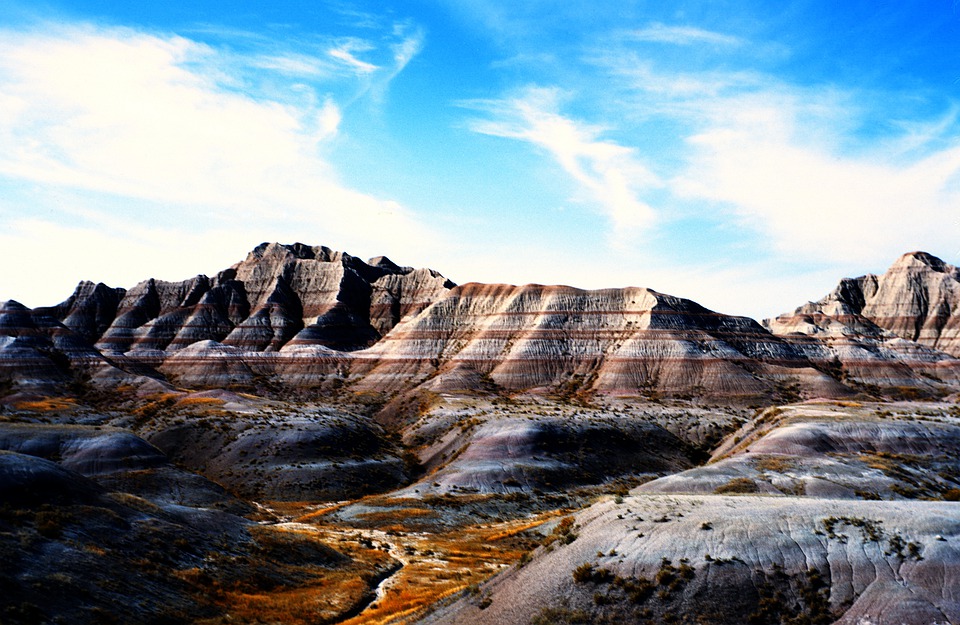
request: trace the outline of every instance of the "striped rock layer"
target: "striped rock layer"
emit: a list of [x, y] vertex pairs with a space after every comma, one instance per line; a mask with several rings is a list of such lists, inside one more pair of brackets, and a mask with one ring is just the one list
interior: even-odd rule
[[489, 384], [509, 390], [552, 390], [568, 394], [594, 391], [611, 394], [635, 394], [639, 392], [692, 393], [704, 392], [714, 395], [759, 395], [772, 392], [781, 379], [829, 392], [837, 384], [814, 367], [797, 348], [767, 332], [754, 320], [715, 313], [687, 300], [639, 288], [588, 291], [563, 286], [470, 284], [459, 286], [421, 314], [401, 324], [373, 348], [354, 355], [353, 373], [357, 389], [389, 388], [397, 390], [420, 383], [433, 390], [467, 389]]
[[798, 347], [813, 361], [842, 371], [843, 377], [868, 383], [905, 386], [936, 386], [938, 381], [955, 385], [960, 379], [956, 358], [960, 356], [960, 270], [925, 252], [913, 252], [901, 256], [881, 277], [871, 274], [844, 280], [829, 294], [817, 302], [809, 302], [794, 311], [763, 322], [770, 331]]
[[180, 282], [147, 280], [127, 291], [85, 282], [60, 306], [30, 311], [13, 302], [5, 305], [0, 331], [0, 367], [14, 372], [21, 360], [30, 366], [32, 379], [41, 379], [60, 344], [68, 360], [74, 356], [133, 373], [151, 372], [184, 386], [221, 387], [267, 380], [282, 387], [348, 388], [354, 392], [489, 390], [548, 392], [570, 397], [593, 393], [617, 395], [703, 395], [715, 397], [754, 397], [843, 396], [879, 387], [903, 387], [936, 394], [960, 388], [958, 269], [919, 252], [902, 257], [885, 275], [846, 280], [828, 297], [761, 325], [751, 319], [712, 312], [691, 301], [640, 288], [585, 290], [562, 286], [483, 284], [456, 286], [434, 270], [399, 267], [382, 256], [366, 262], [325, 247], [263, 243], [240, 262], [211, 278], [203, 275]]
[[399, 267], [383, 256], [367, 262], [325, 247], [264, 243], [252, 251], [245, 260], [210, 278], [203, 275], [177, 283], [149, 279], [126, 291], [83, 282], [67, 301], [47, 311], [67, 327], [94, 343], [103, 353], [117, 354], [162, 352], [159, 359], [201, 341], [214, 341], [249, 352], [272, 352], [286, 345], [312, 345], [347, 351], [370, 346], [404, 317], [419, 312], [454, 284], [432, 270]]

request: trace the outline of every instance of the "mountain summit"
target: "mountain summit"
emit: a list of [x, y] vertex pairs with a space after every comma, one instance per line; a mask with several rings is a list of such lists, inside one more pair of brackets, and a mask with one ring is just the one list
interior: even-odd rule
[[848, 396], [884, 388], [911, 388], [923, 395], [949, 393], [960, 381], [960, 275], [958, 269], [923, 251], [903, 255], [884, 275], [844, 279], [827, 297], [764, 323], [711, 311], [691, 301], [642, 288], [582, 290], [564, 286], [477, 284], [458, 286], [434, 270], [403, 267], [382, 256], [365, 261], [321, 245], [263, 243], [234, 265], [211, 277], [200, 275], [177, 283], [148, 279], [127, 290], [84, 281], [61, 305], [30, 311], [12, 302], [2, 308], [0, 372], [20, 386], [63, 382], [81, 369], [94, 380], [105, 383], [145, 375], [158, 382], [198, 387], [271, 385], [328, 390], [348, 385], [352, 392], [402, 393], [420, 390], [528, 392], [586, 396], [591, 394], [701, 396], [739, 400], [805, 396]]

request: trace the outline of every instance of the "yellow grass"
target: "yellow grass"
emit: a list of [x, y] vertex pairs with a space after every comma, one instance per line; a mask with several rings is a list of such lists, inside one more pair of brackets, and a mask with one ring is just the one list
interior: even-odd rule
[[492, 542], [497, 541], [514, 536], [522, 532], [541, 526], [550, 518], [546, 515], [536, 520], [513, 527], [491, 535], [487, 539]]
[[[324, 522], [323, 516], [339, 508], [338, 504], [300, 514], [310, 503], [288, 504], [275, 508], [302, 523], [313, 519], [317, 524], [307, 528], [272, 529], [266, 526], [254, 533], [259, 542], [258, 532], [283, 531], [294, 532], [318, 541], [348, 556], [352, 560], [333, 568], [310, 567], [310, 578], [294, 587], [283, 587], [263, 592], [237, 588], [217, 588], [214, 595], [230, 616], [221, 623], [281, 623], [293, 625], [322, 622], [341, 622], [342, 615], [370, 597], [374, 573], [402, 564], [383, 584], [384, 595], [353, 618], [342, 621], [343, 625], [401, 625], [413, 622], [439, 601], [466, 590], [520, 560], [538, 541], [524, 534], [556, 516], [559, 512], [549, 512], [537, 516], [496, 523], [443, 529], [433, 534], [410, 530], [437, 513], [416, 500], [389, 499], [365, 498], [368, 505], [392, 504], [396, 509], [370, 512], [362, 515], [364, 524], [376, 523], [377, 529], [365, 529]], [[181, 575], [190, 582], [190, 572], [184, 571]]]
[[344, 621], [343, 625], [400, 625], [411, 622], [422, 616], [427, 609], [441, 600], [482, 582], [495, 573], [516, 562], [528, 551], [529, 546], [517, 536], [540, 525], [557, 513], [547, 513], [532, 519], [528, 518], [487, 525], [453, 529], [439, 534], [402, 534], [390, 537], [395, 550], [404, 550], [406, 563], [386, 584], [385, 596], [352, 619]]
[[795, 465], [792, 459], [779, 456], [766, 456], [755, 459], [754, 464], [755, 468], [761, 471], [769, 471], [782, 473], [793, 469]]
[[409, 518], [416, 518], [431, 517], [435, 516], [434, 511], [423, 508], [402, 508], [398, 509], [363, 513], [357, 515], [357, 517], [366, 521], [378, 522], [379, 521], [387, 522], [392, 521], [398, 521]]
[[306, 523], [317, 519], [341, 508], [347, 504], [343, 503], [339, 503], [313, 511], [295, 518], [295, 522], [302, 523]]
[[76, 401], [71, 398], [44, 398], [37, 400], [20, 401], [14, 403], [14, 408], [17, 410], [40, 412], [47, 412], [67, 410], [76, 407]]
[[[200, 569], [187, 569], [177, 573], [180, 578], [201, 588], [204, 594], [211, 597], [224, 609], [226, 617], [210, 620], [209, 625], [230, 623], [243, 624], [282, 623], [286, 625], [306, 625], [339, 621], [344, 614], [353, 609], [369, 595], [371, 577], [374, 571], [384, 569], [390, 561], [389, 556], [380, 550], [364, 548], [354, 542], [350, 547], [350, 560], [333, 566], [322, 566], [317, 564], [291, 563], [286, 566], [300, 581], [294, 585], [262, 590], [240, 587], [224, 586], [215, 581], [211, 582]], [[339, 545], [337, 536], [319, 530], [315, 531], [263, 526], [251, 532], [260, 544], [271, 541], [273, 533], [292, 533], [305, 540], [314, 540], [342, 551], [347, 542]]]
[[217, 406], [221, 406], [225, 404], [224, 400], [218, 398], [208, 397], [184, 397], [177, 402], [176, 406], [180, 407], [201, 406], [208, 407], [216, 405]]

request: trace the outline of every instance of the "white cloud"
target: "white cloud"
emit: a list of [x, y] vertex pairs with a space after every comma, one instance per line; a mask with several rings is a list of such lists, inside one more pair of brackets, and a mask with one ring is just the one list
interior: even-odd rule
[[653, 23], [643, 29], [631, 32], [630, 37], [637, 40], [678, 45], [689, 45], [702, 44], [726, 46], [736, 46], [742, 43], [740, 38], [695, 27], [685, 26], [671, 26], [660, 23]]
[[261, 69], [275, 71], [285, 74], [314, 78], [329, 77], [334, 71], [325, 60], [311, 55], [288, 53], [285, 54], [267, 54], [260, 57], [251, 59], [251, 64]]
[[726, 119], [715, 118], [709, 126], [688, 139], [694, 152], [683, 173], [676, 179], [674, 190], [682, 195], [718, 202], [741, 218], [746, 226], [757, 230], [777, 254], [805, 260], [872, 263], [890, 261], [902, 252], [923, 248], [940, 254], [952, 251], [960, 231], [955, 209], [960, 203], [960, 142], [905, 159], [900, 152], [889, 152], [882, 140], [855, 153], [843, 149], [831, 120], [838, 111], [825, 111], [825, 118], [809, 112], [802, 101], [770, 93], [725, 101]]
[[359, 74], [370, 74], [380, 69], [378, 66], [361, 60], [356, 57], [354, 53], [368, 51], [373, 48], [370, 44], [354, 39], [349, 39], [344, 41], [337, 47], [328, 50], [328, 55], [344, 64]]
[[[670, 127], [682, 141], [667, 188], [676, 199], [703, 203], [699, 210], [710, 219], [726, 221], [753, 235], [758, 255], [796, 262], [830, 263], [834, 266], [882, 267], [904, 252], [919, 248], [944, 255], [953, 254], [960, 234], [960, 220], [954, 217], [960, 196], [960, 146], [954, 109], [935, 119], [898, 124], [884, 109], [897, 94], [868, 94], [834, 85], [796, 85], [770, 75], [748, 70], [669, 70], [626, 49], [600, 50], [590, 59], [616, 79], [616, 102], [634, 119]], [[639, 152], [644, 137], [634, 137]]]
[[0, 236], [0, 245], [11, 258], [17, 258], [20, 270], [4, 276], [0, 300], [15, 299], [31, 307], [53, 305], [66, 299], [80, 280], [85, 279], [128, 288], [149, 277], [170, 280], [181, 280], [203, 272], [211, 276], [243, 257], [245, 251], [255, 245], [238, 232], [221, 231], [213, 238], [206, 232], [192, 232], [121, 224], [119, 228], [64, 225], [37, 218], [23, 218], [7, 223]]
[[[228, 230], [244, 251], [266, 238], [370, 247], [379, 252], [397, 254], [397, 240], [432, 240], [434, 235], [400, 204], [345, 187], [321, 155], [328, 141], [338, 134], [343, 112], [332, 96], [317, 97], [314, 87], [300, 83], [259, 90], [249, 72], [256, 59], [241, 59], [182, 37], [156, 35], [124, 29], [82, 27], [20, 33], [0, 32], [0, 193], [32, 193], [34, 202], [24, 204], [0, 203], [0, 221], [5, 232], [4, 250], [14, 249], [10, 233], [17, 232], [17, 245], [44, 247], [51, 220], [69, 224], [54, 233], [65, 257], [107, 259], [95, 251], [113, 239], [97, 234], [99, 227], [76, 226], [78, 207], [83, 207], [83, 221], [131, 228], [135, 224], [168, 224], [161, 241], [150, 239], [150, 245], [181, 258], [194, 258], [204, 250], [203, 238], [215, 237], [219, 243], [205, 246], [212, 255]], [[61, 270], [76, 279], [97, 277], [105, 271], [76, 275], [77, 268], [39, 264], [22, 268], [29, 281], [41, 282]], [[141, 278], [152, 274], [145, 255], [130, 260]], [[4, 276], [4, 286], [14, 283]]]
[[655, 218], [655, 211], [640, 197], [643, 190], [661, 185], [659, 179], [640, 162], [633, 149], [600, 138], [603, 129], [565, 117], [558, 112], [559, 91], [553, 89], [529, 88], [518, 97], [502, 100], [468, 102], [463, 105], [487, 111], [491, 119], [474, 121], [469, 125], [474, 132], [526, 141], [547, 151], [578, 186], [587, 201], [598, 205], [611, 220], [614, 230], [614, 242], [623, 243], [630, 234], [651, 225]]
[[318, 124], [317, 141], [322, 141], [337, 134], [342, 117], [341, 111], [334, 101], [328, 98], [318, 113]]

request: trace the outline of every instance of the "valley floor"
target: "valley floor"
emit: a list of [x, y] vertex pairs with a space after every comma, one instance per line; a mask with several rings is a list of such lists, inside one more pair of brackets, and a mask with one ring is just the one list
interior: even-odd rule
[[223, 392], [179, 393], [103, 403], [34, 396], [6, 402], [0, 415], [0, 620], [5, 623], [70, 622], [363, 624], [440, 623], [850, 623], [959, 623], [960, 608], [960, 408], [951, 401], [920, 403], [805, 402], [760, 410], [677, 402], [605, 399], [582, 403], [531, 396], [429, 395], [385, 421], [361, 405], [272, 400]]

